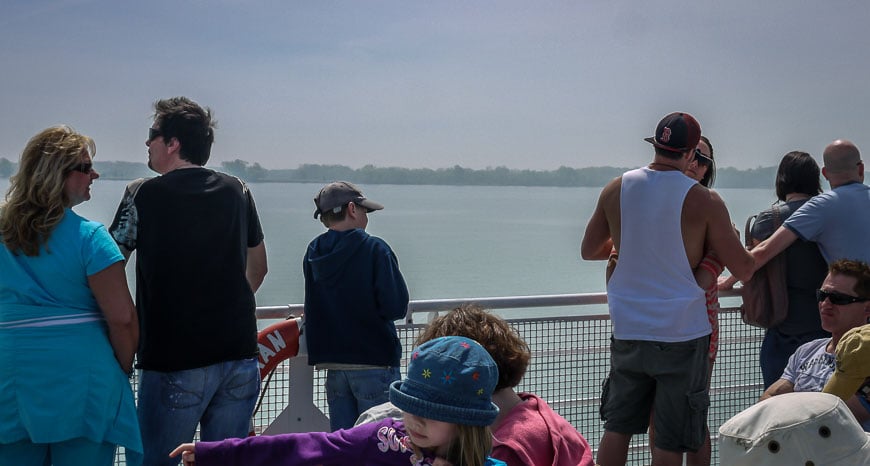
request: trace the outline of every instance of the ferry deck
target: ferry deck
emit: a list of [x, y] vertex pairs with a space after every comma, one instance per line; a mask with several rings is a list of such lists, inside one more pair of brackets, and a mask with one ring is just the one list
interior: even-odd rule
[[[609, 370], [609, 340], [611, 332], [609, 315], [603, 314], [529, 318], [507, 318], [531, 347], [533, 355], [529, 370], [517, 390], [535, 393], [543, 398], [587, 439], [595, 451], [603, 431], [598, 411], [601, 384]], [[755, 403], [762, 392], [762, 380], [757, 355], [765, 330], [742, 323], [739, 312], [739, 292], [721, 292], [720, 333], [719, 347], [711, 385], [708, 424], [712, 437], [712, 464], [718, 464], [717, 432], [719, 426], [733, 415]], [[327, 410], [324, 389], [325, 376], [308, 365], [302, 342], [298, 356], [285, 360], [263, 381], [262, 398], [253, 419], [253, 428], [256, 434], [328, 430]], [[425, 325], [429, 313], [449, 310], [464, 302], [474, 302], [493, 310], [587, 306], [606, 303], [606, 293], [411, 301], [405, 324], [396, 326], [406, 356], [419, 332]], [[651, 462], [647, 435], [635, 435], [630, 446], [628, 465], [645, 465]], [[284, 319], [302, 315], [302, 305], [257, 307], [257, 319]], [[123, 454], [119, 450], [116, 465], [124, 465]], [[406, 362], [402, 360], [403, 376]]]

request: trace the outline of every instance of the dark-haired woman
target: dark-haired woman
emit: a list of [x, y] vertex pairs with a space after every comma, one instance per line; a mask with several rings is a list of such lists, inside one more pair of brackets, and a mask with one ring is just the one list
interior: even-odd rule
[[[760, 361], [765, 389], [780, 378], [791, 354], [802, 344], [816, 339], [830, 337], [829, 333], [822, 330], [815, 292], [820, 286], [827, 274], [827, 265], [815, 243], [798, 239], [781, 254], [786, 254], [787, 271], [786, 280], [788, 288], [788, 311], [786, 319], [778, 326], [767, 330], [760, 351]], [[750, 231], [752, 245], [757, 244], [771, 236], [777, 227], [773, 223], [777, 209], [782, 222], [812, 197], [821, 193], [820, 170], [814, 159], [806, 152], [793, 151], [785, 154], [779, 165], [775, 183], [778, 202], [768, 209], [760, 213]]]
[[0, 463], [12, 465], [112, 465], [117, 445], [125, 446], [128, 466], [140, 464], [142, 449], [133, 396], [126, 373], [130, 373], [138, 340], [137, 315], [127, 286], [123, 256], [103, 225], [82, 218], [70, 208], [90, 199], [90, 185], [99, 176], [93, 168], [94, 141], [64, 125], [43, 130], [29, 141], [21, 156], [18, 173], [11, 178], [4, 205], [0, 206], [0, 391]]

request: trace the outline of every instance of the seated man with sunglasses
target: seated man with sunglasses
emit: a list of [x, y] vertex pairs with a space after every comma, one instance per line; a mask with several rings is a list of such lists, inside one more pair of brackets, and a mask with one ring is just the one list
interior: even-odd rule
[[791, 357], [780, 379], [771, 385], [761, 396], [761, 400], [785, 393], [794, 392], [818, 392], [822, 390], [836, 368], [836, 348], [842, 336], [851, 329], [867, 324], [870, 317], [870, 266], [860, 261], [841, 259], [830, 265], [828, 274], [821, 287], [816, 293], [818, 301], [822, 328], [831, 333], [832, 337], [814, 340], [799, 347]]

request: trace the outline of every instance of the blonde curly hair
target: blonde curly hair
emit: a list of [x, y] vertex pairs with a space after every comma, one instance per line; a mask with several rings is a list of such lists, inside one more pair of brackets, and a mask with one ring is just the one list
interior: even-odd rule
[[0, 209], [0, 239], [10, 251], [16, 254], [22, 252], [29, 257], [38, 255], [40, 246], [46, 243], [52, 232], [61, 220], [70, 201], [64, 190], [66, 177], [82, 160], [85, 155], [95, 156], [95, 143], [91, 138], [77, 132], [67, 125], [49, 127], [31, 138], [22, 153], [17, 174], [10, 178], [10, 185], [5, 197], [5, 202]]

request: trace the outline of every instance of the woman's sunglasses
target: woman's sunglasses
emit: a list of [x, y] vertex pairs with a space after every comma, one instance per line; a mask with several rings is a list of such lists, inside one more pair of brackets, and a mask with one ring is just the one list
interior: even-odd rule
[[694, 152], [695, 157], [694, 159], [699, 165], [703, 165], [708, 168], [712, 166], [714, 162], [712, 158], [708, 156], [703, 154], [700, 150], [696, 148]]
[[92, 172], [93, 168], [93, 163], [91, 162], [84, 162], [71, 167], [71, 171], [76, 171], [80, 172], [84, 174], [89, 174]]

